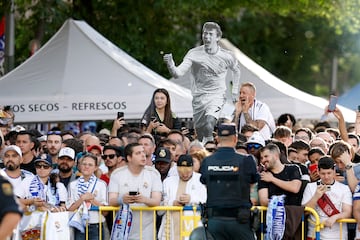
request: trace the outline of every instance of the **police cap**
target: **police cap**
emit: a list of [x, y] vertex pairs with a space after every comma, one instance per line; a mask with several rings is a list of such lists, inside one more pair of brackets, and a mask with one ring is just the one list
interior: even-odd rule
[[232, 123], [223, 123], [219, 125], [218, 126], [218, 136], [223, 137], [221, 136], [225, 136], [236, 135], [237, 134], [236, 127], [236, 125]]

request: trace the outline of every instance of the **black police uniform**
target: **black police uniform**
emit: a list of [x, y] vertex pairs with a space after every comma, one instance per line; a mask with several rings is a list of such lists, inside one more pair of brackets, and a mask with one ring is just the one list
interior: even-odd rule
[[17, 213], [22, 216], [22, 212], [17, 202], [13, 192], [13, 188], [10, 182], [7, 180], [1, 175], [0, 176], [0, 223], [2, 222], [3, 218], [6, 214], [11, 212], [13, 213]]
[[204, 159], [200, 169], [201, 175], [201, 182], [207, 185], [207, 200], [208, 226], [208, 231], [213, 235], [214, 239], [244, 239], [248, 240], [255, 239], [254, 234], [250, 226], [250, 209], [252, 205], [250, 199], [250, 184], [255, 183], [258, 179], [258, 175], [255, 162], [251, 156], [247, 156], [236, 153], [234, 148], [230, 147], [220, 147], [214, 154]]

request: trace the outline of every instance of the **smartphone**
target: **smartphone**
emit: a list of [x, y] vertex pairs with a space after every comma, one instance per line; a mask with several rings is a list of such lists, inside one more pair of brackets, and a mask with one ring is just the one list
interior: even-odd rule
[[333, 112], [335, 110], [337, 102], [337, 96], [333, 95], [330, 96], [330, 97], [328, 109], [329, 112]]
[[117, 112], [117, 119], [125, 117], [124, 116], [124, 112]]
[[153, 116], [151, 117], [151, 121], [153, 121], [157, 119], [155, 118], [157, 117]]
[[344, 175], [343, 171], [342, 171], [338, 169], [336, 169], [336, 176], [344, 176]]
[[309, 169], [311, 173], [313, 172], [317, 172], [316, 171], [318, 167], [319, 166], [315, 163], [310, 165], [309, 164]]
[[129, 195], [133, 196], [138, 194], [138, 192], [136, 191], [129, 191]]

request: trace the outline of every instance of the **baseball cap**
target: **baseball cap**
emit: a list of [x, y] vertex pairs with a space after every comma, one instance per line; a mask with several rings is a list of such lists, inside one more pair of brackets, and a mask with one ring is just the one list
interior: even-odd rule
[[256, 143], [261, 145], [262, 147], [265, 146], [265, 142], [264, 138], [260, 135], [260, 132], [256, 131], [255, 131], [246, 143], [247, 144], [252, 143]]
[[104, 128], [100, 130], [99, 133], [100, 134], [104, 134], [110, 136], [111, 134], [110, 130], [106, 129], [108, 128]]
[[7, 153], [6, 152], [11, 150], [16, 152], [21, 158], [22, 156], [22, 152], [20, 148], [18, 146], [14, 145], [10, 145], [6, 147], [5, 147], [3, 151], [3, 154]]
[[12, 126], [11, 131], [13, 131], [18, 132], [27, 130], [25, 129], [26, 128], [20, 125], [17, 125], [13, 127]]
[[89, 152], [94, 149], [96, 149], [100, 151], [101, 154], [102, 152], [102, 147], [99, 145], [92, 145], [88, 147], [87, 148], [88, 153]]
[[180, 155], [178, 160], [177, 162], [177, 166], [181, 167], [181, 166], [185, 167], [189, 167], [193, 166], [193, 160], [191, 156], [192, 155], [185, 154], [184, 155]]
[[219, 125], [218, 126], [218, 136], [226, 136], [235, 135], [237, 134], [236, 129], [236, 128], [235, 124], [229, 123], [223, 123]]
[[48, 164], [48, 165], [52, 165], [52, 159], [50, 155], [48, 154], [42, 154], [36, 158], [34, 162], [35, 163], [40, 162], [44, 162]]
[[43, 135], [39, 137], [36, 139], [41, 142], [47, 141], [47, 135]]
[[165, 162], [170, 163], [171, 161], [171, 155], [170, 151], [166, 148], [162, 147], [160, 147], [156, 150], [155, 155], [155, 162]]
[[75, 158], [75, 153], [74, 149], [73, 149], [69, 147], [66, 147], [62, 148], [59, 152], [59, 156], [58, 156], [59, 158], [65, 156], [66, 156], [74, 160]]

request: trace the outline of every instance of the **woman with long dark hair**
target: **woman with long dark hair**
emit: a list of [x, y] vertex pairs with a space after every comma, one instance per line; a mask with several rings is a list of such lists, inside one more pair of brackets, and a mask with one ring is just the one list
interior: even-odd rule
[[176, 115], [172, 112], [171, 107], [170, 96], [167, 90], [163, 88], [159, 88], [154, 91], [151, 101], [144, 114], [141, 121], [142, 129], [146, 132], [150, 133], [154, 135], [166, 135], [172, 129], [180, 129], [181, 125]]

